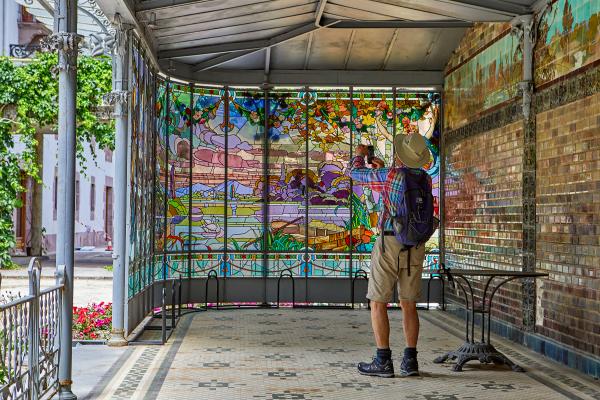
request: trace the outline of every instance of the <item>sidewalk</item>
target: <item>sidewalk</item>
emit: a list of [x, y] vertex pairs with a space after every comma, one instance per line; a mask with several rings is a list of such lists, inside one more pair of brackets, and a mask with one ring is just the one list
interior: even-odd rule
[[[108, 271], [106, 267], [113, 264], [112, 253], [105, 251], [77, 251], [75, 254], [75, 279], [107, 279], [112, 280], [112, 271]], [[13, 261], [23, 268], [11, 270], [0, 270], [3, 279], [28, 279], [27, 267], [32, 257], [13, 257]], [[50, 278], [54, 278], [55, 268], [55, 254], [42, 258], [41, 262], [42, 266], [42, 279]]]

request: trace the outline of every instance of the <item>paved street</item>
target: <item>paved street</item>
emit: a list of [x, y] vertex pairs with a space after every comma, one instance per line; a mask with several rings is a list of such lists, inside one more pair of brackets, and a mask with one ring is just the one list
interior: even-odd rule
[[[112, 264], [112, 256], [110, 252], [89, 252], [77, 251], [75, 258], [74, 306], [82, 306], [93, 302], [112, 301], [112, 271], [108, 271], [105, 267]], [[19, 293], [28, 293], [27, 267], [30, 257], [16, 257], [12, 260], [23, 267], [17, 270], [0, 270], [2, 278], [1, 290]], [[55, 259], [53, 255], [42, 261], [42, 277], [41, 284], [42, 288], [54, 285]]]

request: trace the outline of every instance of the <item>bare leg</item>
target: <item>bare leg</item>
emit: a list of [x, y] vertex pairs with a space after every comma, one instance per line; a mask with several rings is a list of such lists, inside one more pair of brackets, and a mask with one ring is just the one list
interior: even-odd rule
[[389, 348], [389, 341], [390, 329], [388, 316], [387, 311], [387, 304], [385, 303], [370, 301], [372, 326], [374, 332], [377, 348], [381, 349], [385, 349]]
[[[403, 325], [404, 333], [406, 341], [406, 347], [412, 348], [416, 348], [418, 339], [419, 331], [419, 319], [416, 306], [416, 302], [410, 301], [400, 301], [401, 306], [403, 314]], [[388, 332], [389, 330], [389, 324], [388, 326]]]

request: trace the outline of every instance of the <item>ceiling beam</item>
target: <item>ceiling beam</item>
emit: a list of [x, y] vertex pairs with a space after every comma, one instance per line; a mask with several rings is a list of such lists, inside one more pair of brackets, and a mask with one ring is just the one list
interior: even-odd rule
[[393, 48], [400, 30], [396, 29], [393, 34], [391, 39], [388, 45], [384, 59], [381, 66], [381, 70], [385, 70], [389, 61], [389, 59], [392, 53]]
[[314, 34], [315, 33], [311, 32], [308, 38], [306, 51], [304, 60], [303, 69], [307, 70], [308, 66], [310, 57], [312, 49], [312, 45]]
[[344, 70], [345, 68], [346, 70], [349, 59], [354, 41], [356, 32], [356, 30], [352, 30], [351, 33], [348, 43], [344, 60]]
[[[179, 7], [183, 9], [192, 7], [193, 8], [211, 7], [213, 3], [221, 9], [247, 5], [247, 0], [173, 0], [147, 0], [143, 1], [135, 1], [135, 12], [152, 11], [157, 11], [161, 9]], [[265, 2], [269, 0], [261, 0]]]
[[270, 72], [271, 48], [269, 47], [268, 46], [265, 50], [265, 62], [264, 69], [265, 81], [268, 81], [268, 77]]
[[[443, 71], [438, 70], [426, 71], [379, 71], [369, 70], [365, 71], [325, 70], [277, 70], [271, 69], [269, 76], [269, 83], [273, 85], [298, 85], [347, 86], [351, 85], [360, 86], [387, 86], [426, 87], [440, 90], [443, 84]], [[193, 81], [197, 83], [214, 84], [241, 85], [254, 85], [261, 86], [264, 82], [264, 70], [213, 70], [197, 72], [189, 76], [189, 70], [181, 68], [175, 71], [174, 75], [182, 79]]]
[[240, 42], [233, 42], [210, 45], [205, 45], [179, 49], [167, 50], [159, 51], [158, 55], [160, 59], [183, 57], [193, 55], [219, 54], [231, 52], [241, 52], [251, 50], [260, 49], [268, 46], [268, 39], [256, 40]]
[[322, 18], [325, 8], [327, 1], [328, 0], [319, 0], [316, 10], [315, 15], [315, 25], [320, 28]]
[[479, 9], [509, 16], [514, 16], [531, 13], [531, 8], [527, 6], [521, 5], [514, 2], [502, 0], [443, 0], [444, 2], [453, 3], [460, 5], [468, 5]]
[[195, 71], [204, 71], [219, 66], [228, 62], [251, 54], [257, 51], [263, 50], [260, 48], [257, 50], [249, 50], [241, 52], [234, 52], [222, 54], [218, 56], [202, 62], [195, 64], [193, 67]]
[[258, 49], [247, 50], [242, 53], [234, 53], [226, 54], [204, 62], [199, 63], [195, 67], [195, 71], [205, 71], [227, 62], [256, 52], [266, 48], [272, 47], [285, 42], [302, 36], [322, 28], [323, 27], [318, 27], [314, 24], [310, 23], [276, 36], [266, 41], [266, 45]]
[[[371, 28], [384, 28], [388, 29], [401, 28], [465, 28], [472, 27], [474, 23], [467, 21], [459, 21], [455, 20], [443, 21], [400, 21], [396, 20], [366, 21], [342, 20], [330, 28], [356, 29]], [[328, 19], [324, 19], [324, 24], [326, 25], [332, 21]]]

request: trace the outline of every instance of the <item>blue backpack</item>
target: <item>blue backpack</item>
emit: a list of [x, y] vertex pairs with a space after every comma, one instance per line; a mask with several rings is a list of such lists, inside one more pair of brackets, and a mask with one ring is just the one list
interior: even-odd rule
[[395, 237], [407, 249], [425, 244], [436, 230], [439, 224], [439, 220], [434, 217], [434, 200], [427, 173], [423, 170], [417, 169], [401, 168], [405, 178], [405, 190], [401, 202], [398, 206], [398, 215], [392, 216], [392, 221]]

